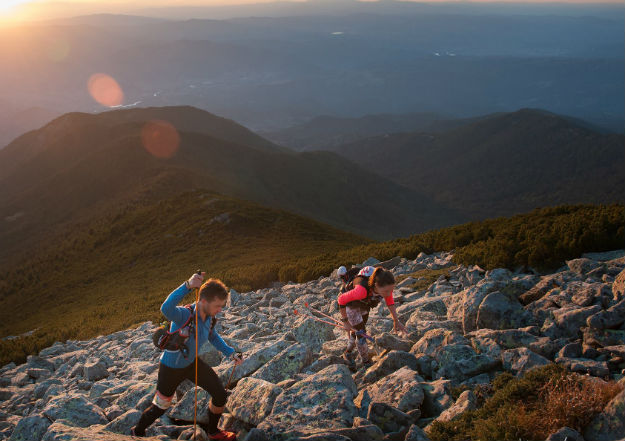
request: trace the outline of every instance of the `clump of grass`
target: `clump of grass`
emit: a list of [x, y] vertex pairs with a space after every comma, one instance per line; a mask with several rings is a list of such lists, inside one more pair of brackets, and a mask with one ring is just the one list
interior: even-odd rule
[[499, 376], [492, 382], [492, 394], [486, 398], [482, 406], [478, 410], [466, 412], [457, 419], [447, 422], [435, 422], [431, 425], [428, 435], [432, 441], [542, 441], [552, 433], [565, 426], [581, 431], [605, 406], [609, 401], [624, 388], [614, 380], [608, 382], [570, 372], [560, 366], [553, 364], [532, 370], [519, 379], [506, 373]]
[[422, 269], [409, 274], [403, 275], [398, 278], [398, 282], [399, 282], [409, 277], [413, 278], [417, 281], [407, 287], [412, 290], [417, 291], [424, 289], [428, 287], [437, 280], [442, 275], [447, 278], [450, 274], [450, 268], [434, 269]]

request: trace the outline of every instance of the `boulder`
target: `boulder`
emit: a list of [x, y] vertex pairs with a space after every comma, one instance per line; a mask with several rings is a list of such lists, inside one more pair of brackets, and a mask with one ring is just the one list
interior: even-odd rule
[[429, 437], [427, 435], [420, 427], [416, 425], [412, 425], [409, 430], [404, 441], [430, 441]]
[[617, 441], [622, 439], [625, 432], [625, 389], [617, 395], [607, 404], [602, 413], [596, 416], [588, 426], [584, 429], [583, 436], [586, 441]]
[[132, 409], [120, 415], [112, 421], [105, 426], [105, 429], [116, 433], [128, 435], [132, 427], [136, 426], [142, 414], [142, 412], [136, 409]]
[[613, 300], [617, 302], [625, 299], [625, 268], [617, 275], [612, 285]]
[[565, 337], [572, 338], [577, 338], [581, 337], [581, 328], [585, 326], [587, 318], [602, 310], [601, 306], [595, 305], [583, 308], [575, 305], [569, 305], [569, 306], [554, 310], [553, 312], [554, 322], [559, 330], [553, 335], [547, 335], [553, 338]]
[[309, 348], [312, 353], [319, 353], [324, 342], [336, 339], [333, 330], [334, 328], [331, 326], [306, 317], [300, 317], [295, 323], [291, 330], [297, 342], [302, 344]]
[[[242, 364], [237, 366], [232, 377], [232, 384], [234, 384], [242, 378], [249, 376], [275, 357], [281, 352], [292, 345], [293, 342], [282, 339], [267, 346], [260, 344], [256, 345], [250, 350], [245, 352], [244, 360]], [[223, 363], [214, 370], [220, 377], [225, 387], [231, 375], [233, 364], [234, 363], [230, 362], [226, 364]]]
[[581, 434], [575, 430], [568, 427], [564, 427], [552, 434], [545, 441], [585, 441]]
[[580, 358], [574, 358], [560, 357], [556, 358], [555, 362], [564, 366], [573, 372], [584, 373], [599, 377], [604, 377], [610, 374], [607, 362]]
[[453, 344], [469, 344], [469, 341], [463, 337], [460, 333], [445, 329], [432, 329], [434, 330], [427, 331], [423, 337], [413, 345], [410, 351], [412, 354], [419, 355], [427, 355], [434, 356], [443, 346]]
[[363, 383], [371, 383], [376, 381], [380, 378], [390, 374], [405, 366], [416, 371], [418, 366], [416, 357], [411, 353], [400, 351], [391, 351], [370, 367], [368, 368], [363, 377]]
[[42, 412], [46, 417], [53, 421], [60, 420], [67, 420], [79, 427], [88, 427], [95, 424], [107, 424], [108, 422], [102, 409], [95, 405], [82, 395], [78, 394], [63, 394], [56, 397], [52, 398], [44, 408]]
[[367, 416], [367, 420], [378, 426], [384, 433], [400, 432], [403, 429], [407, 430], [415, 422], [413, 417], [385, 403], [372, 402], [369, 407]]
[[505, 288], [505, 283], [500, 281], [494, 280], [484, 279], [475, 285], [468, 288], [462, 291], [462, 300], [460, 306], [457, 311], [461, 314], [464, 335], [477, 329], [477, 318], [479, 307], [486, 296], [491, 293], [499, 290]]
[[475, 410], [477, 407], [477, 399], [475, 395], [472, 391], [468, 390], [463, 392], [462, 392], [456, 401], [453, 405], [442, 412], [436, 420], [442, 422], [450, 421], [455, 418], [459, 416], [465, 412], [471, 410]]
[[90, 360], [84, 364], [83, 369], [83, 377], [88, 381], [97, 381], [108, 377], [109, 373], [107, 369], [105, 364], [99, 360]]
[[453, 400], [451, 392], [452, 383], [448, 380], [441, 379], [436, 381], [422, 383], [424, 394], [424, 400], [421, 409], [422, 418], [436, 417], [453, 404]]
[[532, 317], [530, 313], [524, 310], [516, 298], [509, 294], [496, 291], [486, 296], [479, 306], [478, 311], [476, 324], [478, 329], [516, 329], [530, 324]]
[[597, 329], [614, 329], [625, 323], [625, 298], [606, 310], [600, 311], [588, 317], [586, 323], [589, 327]]
[[547, 365], [551, 363], [549, 360], [537, 354], [526, 348], [518, 348], [504, 351], [501, 356], [504, 369], [516, 375], [522, 375], [534, 368]]
[[[125, 411], [137, 409], [139, 405], [143, 400], [147, 400], [151, 401], [156, 390], [156, 383], [136, 382], [135, 383], [126, 388], [126, 390], [115, 400], [115, 404]], [[139, 410], [145, 410], [144, 408]]]
[[43, 437], [51, 424], [50, 420], [42, 415], [32, 415], [20, 419], [13, 431], [8, 441], [40, 441]]
[[567, 261], [566, 262], [567, 265], [572, 272], [580, 276], [584, 276], [587, 273], [601, 266], [601, 264], [593, 260], [586, 258], [579, 258]]
[[277, 434], [292, 431], [310, 434], [312, 429], [327, 429], [351, 427], [353, 419], [357, 414], [357, 409], [353, 402], [357, 389], [348, 368], [343, 365], [332, 365], [294, 384], [288, 389], [283, 391], [276, 399], [270, 415], [257, 427], [278, 439]]
[[312, 361], [313, 356], [310, 350], [307, 346], [298, 343], [291, 346], [280, 353], [254, 373], [252, 377], [264, 380], [276, 384], [284, 380], [291, 378], [305, 367], [309, 365]]
[[409, 340], [402, 339], [390, 333], [386, 332], [384, 334], [378, 335], [374, 337], [375, 343], [378, 347], [385, 349], [391, 350], [395, 350], [407, 352], [412, 348], [413, 343]]
[[[70, 426], [64, 422], [59, 421], [52, 424], [42, 439], [42, 441], [91, 441], [95, 440], [100, 441], [128, 441], [129, 435], [123, 435], [108, 431], [102, 425], [86, 428]], [[162, 441], [161, 437], [145, 437], [145, 441]]]
[[276, 399], [283, 391], [283, 389], [270, 382], [261, 379], [248, 377], [241, 380], [228, 399], [227, 407], [234, 417], [243, 422], [256, 426], [262, 422], [270, 414]]
[[407, 367], [403, 367], [398, 370], [380, 379], [373, 384], [360, 391], [359, 396], [369, 393], [370, 401], [388, 404], [404, 412], [406, 412], [420, 408], [424, 398], [423, 387], [420, 385], [425, 381], [417, 372]]
[[470, 377], [493, 370], [500, 366], [501, 361], [484, 354], [477, 354], [471, 346], [458, 344], [453, 344], [442, 346], [435, 356], [438, 366], [433, 374], [435, 378], [442, 378], [449, 379], [460, 382]]

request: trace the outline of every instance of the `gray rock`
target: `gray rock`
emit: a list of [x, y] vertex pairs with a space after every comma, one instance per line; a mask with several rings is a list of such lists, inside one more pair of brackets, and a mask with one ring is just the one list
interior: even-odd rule
[[53, 421], [60, 420], [66, 420], [70, 421], [75, 425], [79, 427], [87, 427], [96, 424], [105, 424], [109, 423], [104, 414], [103, 410], [88, 400], [84, 396], [76, 394], [65, 394], [52, 398], [48, 403], [43, 410], [44, 415]]
[[531, 314], [523, 309], [520, 303], [511, 295], [496, 291], [487, 295], [479, 306], [477, 317], [477, 329], [516, 329], [530, 324], [531, 320]]
[[334, 340], [323, 343], [322, 347], [321, 352], [329, 356], [341, 356], [345, 350], [347, 345], [347, 338], [339, 338]]
[[314, 353], [319, 353], [324, 342], [335, 339], [335, 338], [332, 326], [314, 320], [310, 318], [300, 317], [296, 322], [291, 330], [297, 342], [306, 346]]
[[625, 268], [617, 276], [614, 281], [612, 285], [613, 299], [617, 302], [625, 299]]
[[559, 430], [548, 437], [546, 441], [585, 441], [581, 434], [575, 430], [567, 427], [564, 427]]
[[27, 370], [27, 374], [38, 382], [40, 382], [52, 376], [52, 372], [50, 370], [38, 368], [32, 368]]
[[583, 352], [582, 344], [578, 342], [573, 342], [575, 343], [570, 343], [564, 346], [557, 354], [557, 358], [565, 357], [568, 358], [578, 358], [582, 357], [582, 350]]
[[[58, 421], [52, 424], [42, 439], [42, 441], [95, 441], [127, 441], [130, 436], [117, 434], [104, 429], [104, 426], [95, 426], [86, 428], [70, 426], [67, 421], [65, 422]], [[162, 441], [161, 437], [145, 437], [145, 441]]]
[[367, 420], [378, 426], [384, 433], [394, 432], [398, 432], [403, 428], [407, 429], [415, 422], [413, 418], [405, 413], [385, 403], [380, 403], [372, 402], [369, 407], [367, 416]]
[[97, 381], [102, 379], [108, 377], [109, 373], [104, 363], [99, 360], [92, 360], [85, 363], [83, 369], [83, 377], [88, 381]]
[[[286, 340], [280, 340], [267, 346], [256, 345], [254, 350], [246, 351], [243, 363], [236, 368], [232, 377], [232, 384], [234, 384], [242, 378], [251, 375], [285, 349], [294, 343]], [[234, 364], [230, 361], [227, 365], [223, 363], [215, 369], [225, 386], [229, 379]]]
[[54, 372], [56, 368], [53, 363], [39, 356], [33, 355], [28, 355], [26, 364], [31, 368], [44, 369], [49, 371]]
[[14, 396], [15, 392], [15, 390], [2, 388], [1, 390], [0, 388], [0, 402], [2, 401], [6, 401], [10, 399]]
[[126, 412], [116, 418], [105, 426], [105, 429], [115, 433], [124, 434], [129, 434], [131, 428], [135, 426], [138, 423], [142, 413], [141, 411], [134, 409]]
[[591, 316], [599, 312], [602, 308], [597, 305], [590, 306], [584, 308], [571, 305], [553, 311], [554, 322], [558, 328], [558, 332], [553, 335], [547, 335], [553, 338], [565, 337], [572, 338], [577, 338], [581, 337], [581, 328], [586, 324], [586, 320]]
[[255, 426], [261, 423], [270, 414], [277, 396], [282, 393], [283, 389], [265, 380], [254, 378], [243, 378], [237, 385], [228, 399], [227, 407], [234, 417], [244, 422]]
[[423, 383], [424, 399], [421, 409], [422, 413], [422, 418], [436, 417], [453, 404], [453, 399], [451, 393], [451, 381], [441, 379], [435, 381]]
[[382, 378], [373, 384], [360, 391], [359, 396], [368, 393], [371, 401], [389, 404], [404, 412], [419, 409], [423, 401], [424, 397], [423, 389], [421, 384], [424, 380], [417, 372], [407, 367], [402, 368]]
[[420, 427], [416, 425], [412, 425], [409, 430], [406, 436], [405, 441], [430, 441], [429, 437], [427, 435]]
[[477, 354], [473, 348], [467, 345], [452, 344], [443, 346], [435, 355], [438, 366], [434, 372], [434, 378], [444, 378], [458, 381], [462, 381], [470, 377], [496, 369], [500, 366], [501, 361], [490, 357], [484, 354]]
[[331, 365], [325, 369], [296, 383], [277, 397], [271, 413], [258, 427], [265, 432], [275, 434], [293, 430], [311, 433], [309, 429], [329, 429], [351, 427], [353, 419], [357, 414], [357, 409], [353, 402], [357, 389], [348, 368], [343, 365]]
[[374, 337], [376, 345], [381, 348], [391, 350], [397, 350], [407, 352], [412, 348], [413, 342], [408, 340], [402, 339], [390, 333], [386, 332], [382, 334]]
[[253, 378], [258, 378], [276, 384], [284, 380], [291, 378], [312, 362], [312, 354], [309, 348], [302, 344], [294, 344], [280, 353], [252, 375]]
[[566, 263], [570, 270], [578, 275], [583, 276], [587, 273], [595, 269], [601, 265], [601, 264], [593, 260], [585, 258], [578, 258], [580, 259], [575, 259], [567, 261]]
[[504, 369], [517, 375], [522, 375], [528, 371], [537, 367], [544, 366], [550, 364], [549, 360], [537, 354], [526, 348], [518, 348], [504, 351], [501, 356]]
[[498, 291], [506, 286], [504, 282], [493, 280], [485, 279], [468, 288], [462, 291], [462, 302], [459, 311], [461, 317], [463, 328], [463, 332], [466, 334], [477, 329], [477, 318], [479, 307], [486, 296], [492, 292]]
[[555, 361], [555, 362], [564, 366], [573, 372], [584, 373], [599, 377], [604, 377], [610, 374], [607, 363], [604, 361], [597, 361], [588, 359], [559, 357]]
[[616, 346], [625, 344], [625, 330], [612, 330], [604, 329], [602, 330], [590, 327], [586, 327], [583, 332], [583, 339], [584, 343], [592, 347], [599, 347]]
[[363, 383], [371, 383], [376, 381], [382, 377], [388, 375], [405, 366], [416, 371], [418, 366], [416, 357], [411, 353], [399, 351], [391, 351], [370, 367], [368, 368], [363, 377]]
[[42, 415], [33, 415], [21, 419], [13, 431], [8, 441], [39, 441], [41, 440], [51, 424], [50, 420], [49, 420]]
[[616, 328], [625, 322], [625, 298], [606, 310], [600, 311], [593, 315], [588, 317], [586, 322], [589, 327], [597, 329], [612, 329]]
[[617, 441], [622, 439], [625, 432], [625, 390], [623, 390], [609, 402], [601, 413], [595, 417], [589, 425], [584, 429], [583, 436], [586, 441]]
[[442, 412], [436, 420], [442, 422], [450, 421], [455, 418], [459, 416], [465, 412], [471, 410], [475, 410], [477, 407], [477, 399], [475, 395], [472, 391], [467, 390], [461, 393], [461, 394], [453, 405]]
[[527, 305], [540, 299], [545, 296], [548, 292], [557, 287], [561, 285], [560, 276], [557, 274], [553, 274], [542, 277], [540, 281], [533, 287], [523, 294], [519, 296], [519, 300], [523, 305]]
[[460, 334], [456, 332], [444, 329], [435, 329], [426, 332], [424, 336], [416, 343], [411, 347], [410, 352], [416, 355], [427, 355], [434, 356], [440, 349], [443, 346], [451, 344], [469, 344], [469, 341]]
[[137, 382], [130, 386], [115, 400], [114, 404], [115, 404], [125, 411], [130, 410], [137, 409], [141, 401], [145, 399], [151, 400], [156, 390], [156, 383]]

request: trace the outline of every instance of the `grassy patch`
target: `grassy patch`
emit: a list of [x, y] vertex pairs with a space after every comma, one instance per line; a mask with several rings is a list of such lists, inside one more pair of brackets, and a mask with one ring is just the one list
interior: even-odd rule
[[443, 268], [434, 270], [430, 269], [422, 269], [409, 274], [403, 275], [397, 278], [399, 282], [409, 277], [414, 278], [416, 281], [412, 284], [406, 287], [416, 291], [428, 288], [434, 282], [442, 275], [447, 278], [450, 274], [450, 268]]
[[457, 419], [447, 422], [434, 422], [430, 428], [429, 437], [433, 441], [542, 441], [552, 433], [565, 426], [581, 431], [604, 407], [609, 401], [624, 388], [615, 381], [608, 382], [570, 372], [560, 366], [554, 364], [532, 370], [519, 379], [505, 373], [496, 378], [492, 385], [492, 393], [478, 410], [466, 412]]

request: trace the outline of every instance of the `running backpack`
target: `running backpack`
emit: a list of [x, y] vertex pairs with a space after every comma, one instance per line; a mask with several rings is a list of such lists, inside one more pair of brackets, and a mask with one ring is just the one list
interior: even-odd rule
[[[153, 343], [159, 350], [176, 351], [181, 351], [185, 358], [188, 356], [188, 348], [186, 343], [190, 336], [195, 333], [195, 312], [193, 304], [183, 306], [189, 310], [190, 314], [185, 323], [179, 328], [176, 331], [170, 332], [171, 323], [165, 321], [153, 334]], [[212, 320], [209, 335], [212, 333], [217, 321], [217, 317], [213, 317]]]
[[364, 287], [367, 291], [367, 296], [365, 299], [357, 300], [348, 303], [346, 306], [359, 306], [363, 307], [367, 309], [371, 309], [377, 307], [382, 297], [378, 295], [372, 295], [371, 291], [368, 284], [369, 277], [361, 275], [357, 275], [349, 284], [347, 287], [347, 291], [354, 289], [355, 286], [359, 285]]

